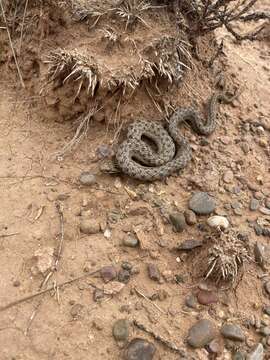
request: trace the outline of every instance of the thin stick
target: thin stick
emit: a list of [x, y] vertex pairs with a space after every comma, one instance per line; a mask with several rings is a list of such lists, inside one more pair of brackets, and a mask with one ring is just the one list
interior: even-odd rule
[[59, 263], [61, 256], [63, 247], [64, 235], [64, 221], [63, 210], [63, 206], [59, 203], [57, 203], [56, 206], [56, 208], [60, 218], [60, 229], [61, 235], [58, 247], [58, 250], [55, 262], [55, 270], [57, 270], [57, 267]]
[[17, 232], [17, 233], [5, 234], [0, 234], [0, 238], [3, 238], [15, 236], [21, 233]]
[[161, 309], [158, 305], [153, 302], [148, 298], [141, 292], [135, 287], [134, 289], [137, 293], [137, 294], [141, 296], [146, 300], [152, 304], [157, 310], [164, 314], [165, 314], [165, 311]]
[[6, 30], [8, 35], [10, 45], [13, 55], [14, 59], [17, 69], [21, 84], [24, 89], [25, 87], [25, 85], [22, 76], [17, 59], [13, 45], [10, 33], [8, 26], [7, 20], [5, 14], [2, 2], [2, 0], [0, 0], [0, 5], [3, 18], [6, 26]]
[[160, 342], [168, 348], [182, 355], [182, 356], [184, 355], [184, 351], [178, 347], [173, 343], [168, 340], [163, 338], [163, 337], [158, 334], [157, 334], [152, 330], [148, 328], [137, 320], [133, 320], [134, 325], [141, 330], [149, 334], [154, 337], [154, 339]]
[[[37, 297], [50, 291], [55, 289], [55, 285], [53, 285], [46, 289], [42, 290], [30, 295], [28, 295], [22, 298], [9, 303], [7, 305], [1, 306], [0, 307], [0, 312], [1, 312], [15, 306], [32, 299]], [[61, 288], [65, 286], [66, 285], [71, 284], [75, 282], [85, 278], [96, 274], [101, 271], [99, 269], [89, 273], [85, 274], [78, 277], [64, 282], [57, 285], [58, 288]]]

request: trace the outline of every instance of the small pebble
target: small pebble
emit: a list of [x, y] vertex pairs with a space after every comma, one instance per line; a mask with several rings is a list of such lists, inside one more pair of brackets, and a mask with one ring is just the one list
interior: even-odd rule
[[187, 224], [189, 225], [193, 225], [197, 223], [197, 218], [195, 213], [191, 210], [186, 210], [184, 213], [185, 219]]
[[15, 287], [19, 287], [21, 284], [19, 280], [15, 280], [13, 283], [14, 288]]
[[70, 311], [70, 313], [73, 319], [76, 319], [80, 317], [81, 316], [82, 308], [83, 310], [83, 305], [79, 304], [74, 304], [76, 305], [73, 305]]
[[104, 282], [107, 283], [113, 280], [117, 277], [117, 272], [114, 266], [105, 266], [100, 270], [100, 274]]
[[247, 357], [247, 360], [264, 360], [264, 349], [262, 344], [260, 342], [251, 352]]
[[255, 232], [257, 236], [261, 236], [263, 232], [263, 229], [260, 225], [256, 224], [255, 223], [254, 228]]
[[264, 197], [263, 193], [260, 191], [256, 191], [254, 194], [254, 198], [258, 200], [262, 200]]
[[113, 152], [111, 148], [107, 145], [105, 144], [101, 144], [103, 145], [99, 145], [96, 150], [96, 154], [99, 159], [102, 159], [112, 156]]
[[242, 151], [245, 153], [243, 154], [247, 154], [250, 150], [249, 144], [247, 142], [243, 142], [241, 145]]
[[134, 338], [129, 344], [126, 350], [125, 357], [126, 360], [152, 360], [156, 351], [155, 345], [151, 343], [146, 340], [138, 338]]
[[123, 245], [127, 247], [133, 247], [133, 248], [138, 246], [139, 242], [137, 238], [133, 235], [129, 234], [131, 235], [127, 235], [123, 240]]
[[126, 284], [129, 282], [130, 278], [130, 272], [126, 270], [121, 269], [118, 274], [118, 281], [123, 283]]
[[100, 232], [100, 224], [97, 220], [91, 219], [82, 219], [80, 225], [80, 231], [85, 234], [89, 235], [91, 234], [95, 234]]
[[103, 299], [105, 295], [103, 291], [104, 290], [99, 289], [95, 289], [93, 295], [93, 300], [96, 302], [98, 302]]
[[270, 209], [265, 207], [261, 206], [259, 209], [260, 212], [265, 215], [270, 216]]
[[245, 340], [245, 336], [241, 328], [237, 325], [228, 323], [228, 324], [223, 325], [221, 329], [221, 333], [225, 338], [236, 341], [241, 341], [241, 342]]
[[170, 220], [173, 226], [175, 231], [178, 232], [182, 232], [186, 227], [186, 222], [184, 214], [180, 213], [169, 214]]
[[80, 183], [83, 185], [89, 186], [95, 184], [96, 182], [96, 177], [93, 173], [89, 172], [82, 172], [79, 178]]
[[157, 266], [153, 264], [148, 264], [147, 268], [148, 270], [149, 278], [153, 280], [158, 282], [160, 280], [160, 276], [161, 278], [160, 272]]
[[222, 344], [220, 340], [219, 339], [215, 339], [211, 341], [207, 346], [208, 353], [209, 352], [215, 354], [223, 353], [222, 352]]
[[217, 335], [215, 326], [214, 325], [211, 321], [206, 319], [202, 319], [195, 323], [190, 329], [188, 334], [187, 341], [189, 345], [195, 348], [199, 348], [203, 347], [211, 342], [216, 336]]
[[249, 207], [251, 211], [255, 211], [258, 210], [258, 209], [260, 205], [260, 204], [259, 200], [258, 200], [254, 198], [252, 198], [250, 202], [250, 203]]
[[262, 235], [265, 236], [269, 236], [270, 238], [270, 228], [262, 228]]
[[113, 335], [116, 341], [125, 341], [128, 339], [129, 333], [129, 325], [127, 320], [125, 319], [120, 319], [115, 322], [113, 326]]
[[196, 309], [198, 308], [198, 304], [197, 299], [195, 295], [191, 294], [192, 295], [188, 295], [185, 300], [185, 305], [190, 308]]
[[234, 176], [233, 172], [230, 170], [229, 170], [225, 172], [223, 176], [223, 181], [228, 184], [233, 182]]
[[268, 326], [266, 326], [260, 329], [260, 333], [264, 336], [265, 336], [265, 337], [270, 335], [270, 327]]
[[200, 215], [206, 215], [211, 213], [215, 210], [216, 206], [216, 203], [214, 198], [207, 193], [205, 192], [198, 192], [193, 195], [189, 201], [189, 208], [197, 214]]
[[127, 261], [123, 261], [121, 265], [122, 269], [126, 270], [130, 272], [132, 270], [133, 266], [132, 264]]
[[190, 239], [192, 240], [186, 240], [181, 243], [182, 244], [177, 245], [177, 250], [188, 251], [195, 249], [193, 248], [201, 247], [203, 245], [203, 241], [201, 240], [196, 240]]
[[217, 294], [211, 291], [200, 290], [197, 295], [198, 302], [203, 305], [208, 305], [219, 302], [218, 301], [218, 297]]

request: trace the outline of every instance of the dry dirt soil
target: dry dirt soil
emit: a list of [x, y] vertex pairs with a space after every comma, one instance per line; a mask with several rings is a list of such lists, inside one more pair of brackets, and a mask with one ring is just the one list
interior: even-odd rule
[[[246, 341], [238, 346], [246, 351], [263, 338], [253, 327], [245, 328], [246, 320], [254, 318], [268, 320], [261, 309], [270, 303], [263, 286], [269, 273], [254, 262], [253, 249], [255, 243], [269, 244], [269, 236], [258, 236], [250, 224], [255, 222], [269, 226], [270, 216], [265, 207], [270, 197], [270, 58], [269, 39], [237, 43], [223, 30], [216, 33], [219, 42], [223, 38], [227, 72], [234, 83], [244, 87], [240, 97], [230, 105], [221, 105], [219, 124], [216, 130], [206, 141], [193, 134], [189, 135], [194, 151], [194, 159], [180, 174], [168, 178], [167, 183], [140, 184], [124, 176], [105, 175], [100, 173], [96, 153], [99, 145], [110, 145], [114, 135], [114, 129], [108, 129], [103, 121], [91, 121], [86, 135], [75, 149], [61, 157], [54, 157], [74, 135], [74, 123], [70, 121], [56, 121], [61, 114], [51, 112], [47, 115], [47, 108], [40, 99], [39, 91], [44, 84], [41, 80], [46, 64], [37, 65], [33, 59], [37, 55], [43, 56], [52, 45], [67, 43], [72, 30], [56, 29], [53, 35], [47, 35], [44, 23], [32, 42], [22, 40], [22, 57], [18, 56], [19, 65], [23, 73], [26, 89], [21, 89], [5, 29], [0, 29], [1, 60], [0, 69], [0, 190], [1, 198], [0, 223], [0, 360], [121, 359], [124, 352], [124, 345], [116, 342], [112, 334], [112, 327], [117, 319], [130, 320], [129, 340], [138, 337], [152, 341], [157, 349], [154, 359], [176, 360], [184, 357], [171, 350], [151, 335], [133, 325], [133, 318], [185, 351], [187, 359], [209, 359], [205, 349], [193, 350], [186, 345], [187, 330], [200, 318], [210, 318], [218, 327], [228, 319], [241, 326], [246, 336]], [[188, 239], [203, 240], [206, 216], [197, 216], [197, 223], [177, 233], [166, 219], [164, 211], [183, 212], [188, 208], [188, 201], [195, 191], [206, 191], [214, 196], [218, 204], [216, 214], [226, 215], [232, 227], [247, 235], [251, 255], [240, 274], [235, 287], [217, 286], [211, 281], [204, 282], [205, 253], [200, 248], [184, 253], [173, 249], [181, 242]], [[123, 106], [121, 116], [132, 119], [137, 115], [150, 120], [163, 118], [148, 96], [139, 95]], [[104, 283], [99, 273], [89, 274], [111, 264], [119, 271], [124, 261], [130, 263], [133, 268], [130, 280], [120, 288], [117, 282]], [[202, 285], [210, 287], [219, 298], [216, 303], [192, 309], [186, 308], [185, 299], [192, 293], [196, 294]], [[211, 91], [211, 84], [200, 70], [196, 84], [190, 84], [194, 92], [184, 98], [184, 103], [192, 103], [193, 99], [204, 102]], [[85, 235], [79, 228], [84, 219], [100, 224], [100, 232]], [[5, 309], [5, 305], [33, 294], [47, 287], [52, 287], [51, 291]], [[78, 178], [85, 171], [95, 174], [96, 183], [88, 186], [82, 185]], [[148, 264], [153, 264], [160, 269], [160, 281], [150, 280], [147, 269]], [[134, 248], [123, 246], [123, 240], [130, 234], [138, 238], [140, 245]], [[225, 349], [221, 338], [219, 359], [230, 359], [232, 351], [228, 344]], [[74, 25], [74, 43], [81, 35], [86, 36], [84, 25]], [[250, 201], [254, 196], [259, 200], [261, 209], [250, 211]], [[58, 264], [48, 280], [45, 275], [55, 259]], [[174, 91], [174, 104], [182, 105], [181, 96]], [[113, 289], [115, 294], [101, 293], [104, 286], [107, 291]], [[95, 302], [94, 291], [101, 294], [101, 299]], [[265, 356], [270, 359], [269, 348], [266, 344]], [[261, 8], [267, 9], [267, 1], [261, 1]], [[40, 15], [46, 20], [46, 11]], [[58, 285], [75, 280], [62, 287]], [[17, 37], [16, 48], [21, 43]], [[81, 275], [87, 276], [78, 281]]]

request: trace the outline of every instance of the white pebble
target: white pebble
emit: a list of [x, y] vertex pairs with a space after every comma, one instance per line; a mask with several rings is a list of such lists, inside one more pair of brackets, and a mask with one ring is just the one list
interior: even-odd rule
[[227, 218], [222, 216], [221, 216], [216, 215], [209, 218], [208, 217], [207, 224], [211, 227], [215, 228], [219, 227], [225, 229], [227, 229], [229, 226], [229, 222]]
[[104, 237], [108, 239], [111, 237], [111, 233], [110, 229], [106, 229], [104, 232]]

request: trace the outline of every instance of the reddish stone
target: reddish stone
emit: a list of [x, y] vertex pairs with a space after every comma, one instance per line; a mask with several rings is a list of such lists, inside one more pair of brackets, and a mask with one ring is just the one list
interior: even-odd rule
[[209, 305], [217, 302], [218, 301], [218, 297], [216, 293], [212, 292], [213, 291], [200, 290], [197, 294], [197, 299], [200, 304], [205, 305]]

